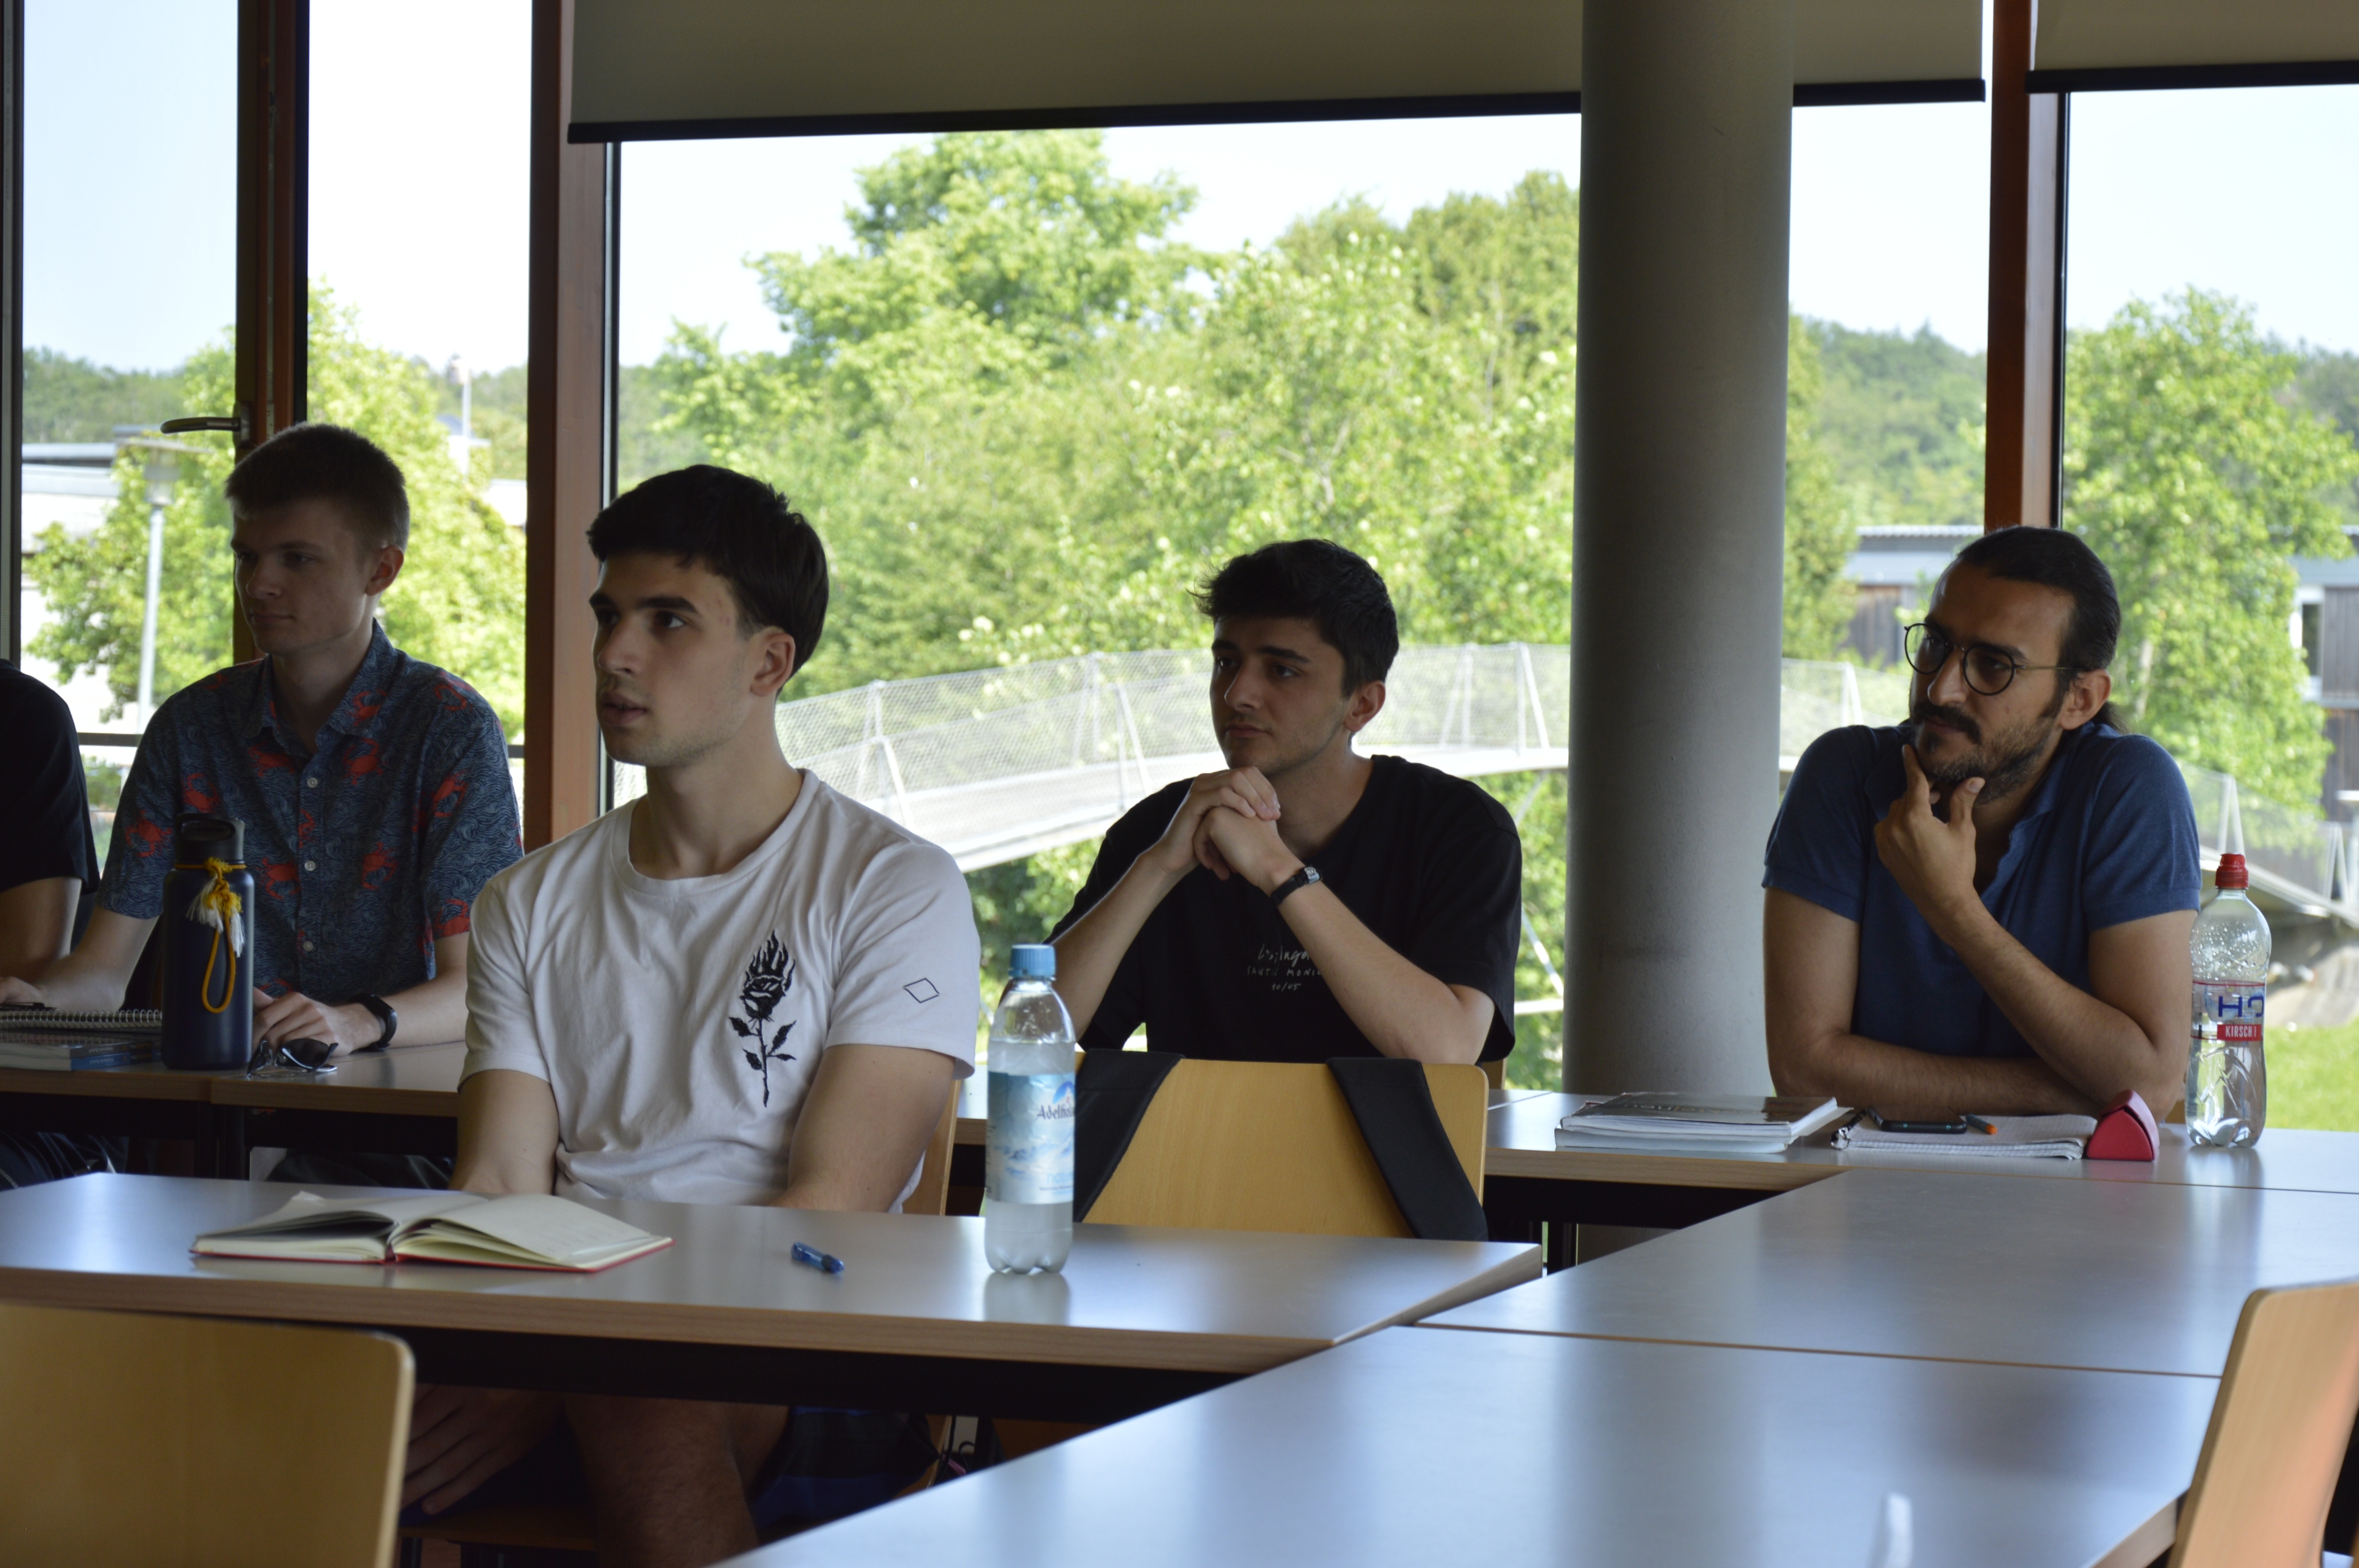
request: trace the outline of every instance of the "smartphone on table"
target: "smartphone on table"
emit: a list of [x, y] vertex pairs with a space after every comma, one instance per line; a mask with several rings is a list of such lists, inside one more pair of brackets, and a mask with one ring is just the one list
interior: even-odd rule
[[1969, 1119], [1964, 1114], [1930, 1107], [1872, 1107], [1867, 1113], [1881, 1130], [1895, 1132], [1940, 1134], [1964, 1134], [1973, 1129]]

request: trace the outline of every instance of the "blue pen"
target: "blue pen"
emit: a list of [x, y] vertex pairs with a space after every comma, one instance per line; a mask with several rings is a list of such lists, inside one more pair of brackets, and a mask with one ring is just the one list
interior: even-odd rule
[[845, 1264], [842, 1259], [822, 1251], [799, 1241], [791, 1245], [791, 1255], [794, 1260], [832, 1274], [839, 1274], [844, 1271]]

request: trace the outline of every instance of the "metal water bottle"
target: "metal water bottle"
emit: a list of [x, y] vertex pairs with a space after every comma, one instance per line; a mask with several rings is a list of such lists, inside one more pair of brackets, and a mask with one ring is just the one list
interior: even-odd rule
[[245, 1067], [252, 1054], [255, 881], [243, 862], [243, 826], [236, 820], [201, 813], [182, 813], [175, 818], [173, 864], [165, 882], [159, 931], [163, 990], [161, 1054], [166, 1066], [178, 1069], [226, 1070]]

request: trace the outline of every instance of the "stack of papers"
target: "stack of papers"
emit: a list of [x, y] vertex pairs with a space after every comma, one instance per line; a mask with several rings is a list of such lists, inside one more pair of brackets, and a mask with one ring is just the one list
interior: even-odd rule
[[1731, 1097], [1653, 1092], [1624, 1094], [1581, 1108], [1560, 1122], [1555, 1141], [1559, 1149], [1634, 1149], [1677, 1146], [1709, 1149], [1720, 1152], [1777, 1152], [1835, 1119], [1843, 1109], [1832, 1097]]
[[152, 1038], [95, 1034], [82, 1035], [0, 1028], [0, 1067], [52, 1070], [100, 1069], [128, 1065], [156, 1059], [158, 1043]]
[[1865, 1121], [1839, 1130], [1833, 1140], [1835, 1148], [1858, 1152], [1907, 1151], [1913, 1155], [1929, 1152], [1967, 1159], [2017, 1158], [2049, 1158], [2080, 1160], [2097, 1122], [2085, 1116], [2060, 1114], [2041, 1116], [1995, 1116], [1984, 1118], [1995, 1130], [1992, 1133], [1922, 1133], [1886, 1131]]

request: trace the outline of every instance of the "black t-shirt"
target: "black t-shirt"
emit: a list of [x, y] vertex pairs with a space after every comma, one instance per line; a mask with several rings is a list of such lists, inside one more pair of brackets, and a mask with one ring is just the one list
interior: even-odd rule
[[7, 741], [0, 750], [0, 891], [54, 878], [76, 878], [87, 894], [96, 882], [98, 867], [76, 728], [69, 707], [53, 689], [0, 659], [0, 733]]
[[[1312, 861], [1326, 885], [1378, 938], [1441, 982], [1480, 989], [1495, 1004], [1482, 1059], [1505, 1058], [1514, 1044], [1514, 968], [1521, 919], [1521, 843], [1509, 814], [1479, 786], [1423, 765], [1376, 755], [1362, 799]], [[1089, 1047], [1116, 1048], [1144, 1022], [1151, 1048], [1216, 1059], [1299, 1062], [1377, 1054], [1335, 999], [1277, 908], [1243, 876], [1222, 881], [1200, 866], [1173, 887], [1133, 941], [1081, 1043]], [[1182, 780], [1148, 797], [1110, 827], [1086, 883], [1057, 929], [1060, 935], [1096, 903], [1167, 827], [1192, 781]]]

